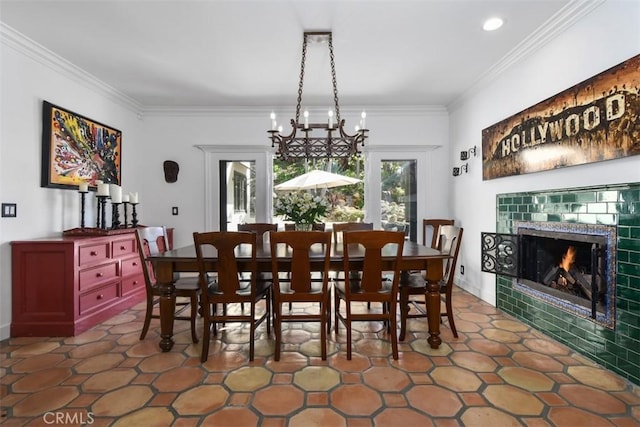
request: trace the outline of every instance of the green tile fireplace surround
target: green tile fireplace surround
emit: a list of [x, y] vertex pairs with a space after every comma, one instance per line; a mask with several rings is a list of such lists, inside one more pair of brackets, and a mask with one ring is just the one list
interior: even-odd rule
[[497, 275], [496, 303], [499, 308], [553, 338], [565, 344], [590, 359], [640, 386], [640, 182], [631, 184], [561, 189], [520, 193], [498, 194], [496, 200], [498, 233], [515, 233], [514, 223], [519, 221], [542, 222], [562, 222], [578, 224], [597, 224], [617, 226], [617, 252], [615, 312], [615, 330], [598, 324], [591, 319], [583, 318], [515, 289], [513, 278]]

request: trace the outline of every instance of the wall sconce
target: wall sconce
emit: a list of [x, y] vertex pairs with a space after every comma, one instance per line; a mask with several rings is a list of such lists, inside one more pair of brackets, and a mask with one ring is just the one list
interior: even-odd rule
[[471, 156], [472, 154], [474, 158], [476, 155], [476, 146], [475, 146], [466, 151], [461, 151], [460, 154], [460, 160], [465, 161], [463, 160], [468, 160]]
[[468, 163], [465, 163], [465, 164], [459, 167], [453, 167], [453, 171], [452, 172], [453, 176], [458, 176], [462, 174], [463, 172], [466, 173], [468, 172]]

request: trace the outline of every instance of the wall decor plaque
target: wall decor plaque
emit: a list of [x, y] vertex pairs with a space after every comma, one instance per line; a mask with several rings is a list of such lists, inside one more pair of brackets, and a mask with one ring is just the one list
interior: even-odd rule
[[626, 157], [640, 154], [640, 54], [632, 58], [487, 128], [482, 131], [483, 180], [547, 170]]

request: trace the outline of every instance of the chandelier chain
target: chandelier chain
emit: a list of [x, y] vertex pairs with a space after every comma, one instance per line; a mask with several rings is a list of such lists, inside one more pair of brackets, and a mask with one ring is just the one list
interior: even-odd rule
[[306, 58], [307, 41], [307, 37], [305, 36], [303, 41], [301, 66], [300, 73], [299, 84], [297, 102], [296, 110], [295, 123], [299, 123], [299, 120], [301, 107], [303, 88], [304, 77], [304, 73]]
[[333, 49], [332, 38], [332, 34], [330, 34], [328, 40], [329, 51], [332, 81], [333, 88], [336, 118], [338, 123], [340, 122], [340, 115], [338, 95], [337, 82], [335, 66]]

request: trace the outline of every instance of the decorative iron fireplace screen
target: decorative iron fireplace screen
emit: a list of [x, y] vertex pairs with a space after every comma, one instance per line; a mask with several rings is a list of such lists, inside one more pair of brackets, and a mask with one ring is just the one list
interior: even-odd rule
[[615, 328], [615, 302], [616, 228], [612, 226], [549, 222], [514, 222], [515, 234], [482, 233], [482, 271], [514, 277], [513, 287], [524, 293], [582, 317], [590, 318], [609, 328]]

